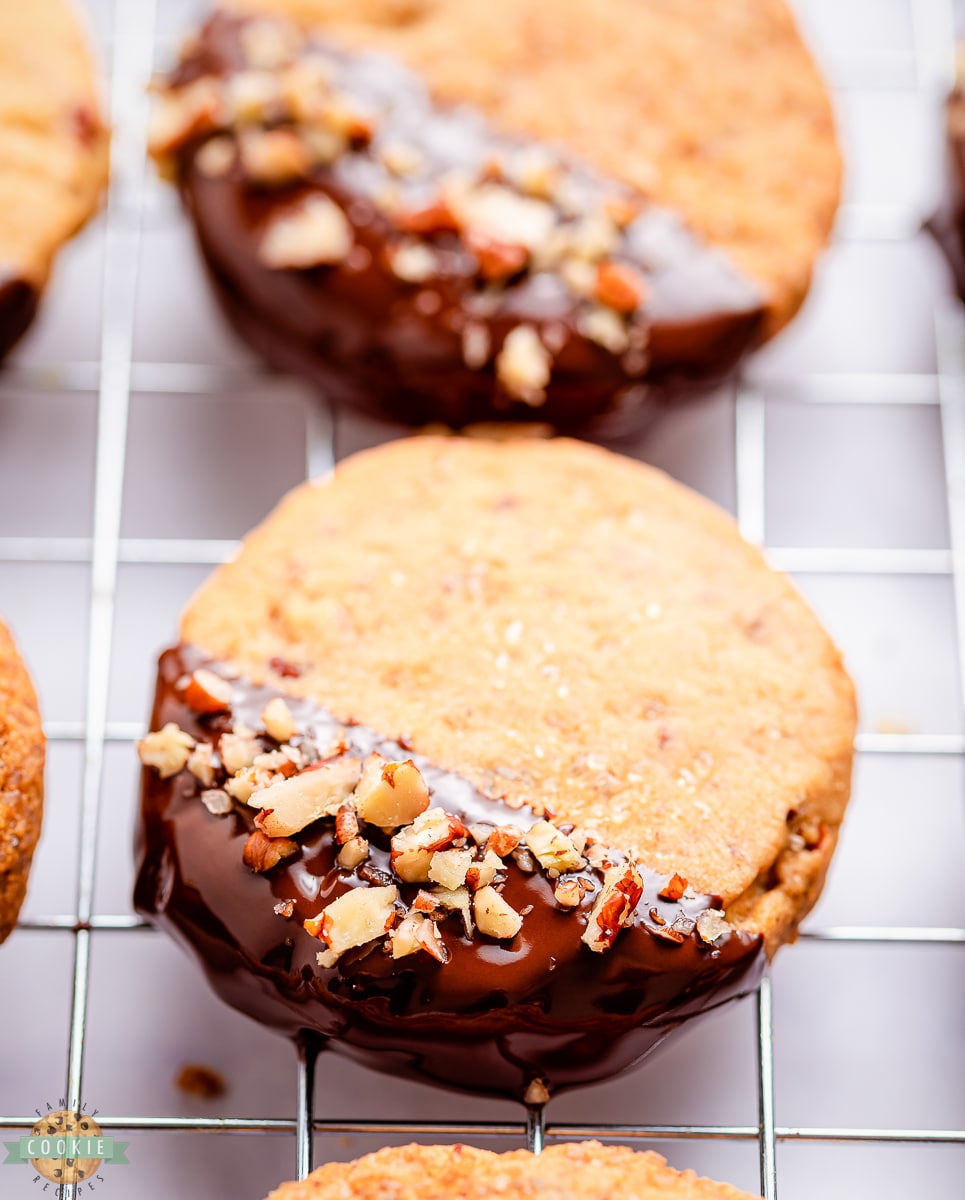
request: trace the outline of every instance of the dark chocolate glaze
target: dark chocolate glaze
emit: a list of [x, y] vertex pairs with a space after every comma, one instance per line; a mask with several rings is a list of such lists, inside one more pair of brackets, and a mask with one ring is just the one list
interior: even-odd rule
[[0, 360], [5, 356], [30, 325], [37, 311], [39, 295], [35, 287], [21, 278], [10, 277], [0, 279]]
[[[613, 353], [578, 332], [581, 305], [555, 272], [524, 273], [497, 290], [480, 287], [474, 261], [456, 233], [430, 235], [441, 261], [437, 275], [419, 284], [403, 282], [387, 266], [386, 247], [400, 240], [397, 228], [371, 202], [389, 181], [401, 189], [406, 205], [416, 209], [437, 198], [439, 177], [453, 169], [479, 171], [483, 165], [528, 145], [494, 130], [476, 111], [436, 104], [418, 78], [391, 59], [373, 54], [351, 54], [321, 42], [341, 90], [376, 113], [374, 142], [317, 169], [298, 186], [267, 190], [246, 180], [239, 165], [217, 179], [204, 176], [195, 163], [203, 139], [192, 140], [180, 153], [177, 166], [184, 199], [193, 216], [199, 244], [226, 313], [246, 341], [274, 365], [310, 377], [332, 401], [379, 410], [415, 424], [441, 419], [455, 427], [483, 420], [537, 420], [573, 430], [602, 413], [647, 412], [660, 399], [686, 385], [720, 379], [760, 337], [764, 308], [762, 293], [722, 253], [702, 242], [671, 212], [648, 203], [625, 233], [616, 258], [639, 269], [647, 280], [648, 298], [634, 318], [646, 348], [635, 353]], [[350, 217], [357, 250], [345, 264], [298, 271], [269, 270], [259, 259], [258, 248], [268, 216], [313, 192], [331, 196]], [[497, 350], [509, 330], [524, 320], [560, 341], [544, 402], [534, 407], [508, 396], [496, 382], [492, 356], [483, 368], [469, 369], [462, 356], [462, 329], [467, 319], [485, 325]], [[236, 18], [217, 16], [171, 81], [177, 87], [205, 75], [224, 76], [243, 64]], [[425, 166], [410, 177], [394, 181], [377, 157], [380, 145], [401, 142], [419, 151]], [[590, 202], [628, 192], [570, 158], [564, 158], [569, 178]]]
[[[199, 960], [216, 992], [232, 1006], [294, 1038], [322, 1036], [333, 1048], [380, 1069], [470, 1090], [521, 1098], [532, 1079], [540, 1078], [551, 1092], [611, 1076], [636, 1062], [683, 1020], [754, 988], [765, 959], [760, 936], [732, 930], [710, 947], [692, 931], [677, 945], [660, 939], [651, 909], [670, 926], [681, 914], [694, 919], [717, 899], [706, 895], [672, 902], [657, 898], [667, 878], [641, 868], [645, 889], [633, 925], [619, 934], [611, 950], [598, 955], [580, 942], [593, 896], [577, 911], [562, 911], [553, 899], [553, 883], [541, 872], [526, 874], [509, 859], [504, 896], [524, 917], [522, 930], [511, 943], [464, 935], [458, 916], [451, 916], [439, 927], [452, 958], [443, 966], [423, 953], [395, 961], [375, 945], [348, 952], [332, 970], [317, 966], [319, 943], [300, 924], [361, 879], [335, 867], [331, 822], [320, 822], [297, 835], [301, 852], [266, 875], [255, 875], [242, 864], [242, 847], [254, 824], [246, 811], [213, 817], [198, 798], [202, 786], [185, 770], [167, 781], [145, 768], [137, 843], [136, 908], [187, 946]], [[470, 783], [360, 725], [342, 726], [314, 702], [285, 696], [301, 730], [311, 729], [320, 746], [341, 735], [355, 753], [413, 758], [428, 782], [434, 803], [469, 822], [530, 826], [536, 815], [481, 795]], [[180, 646], [161, 656], [152, 730], [172, 720], [198, 740], [214, 741], [237, 720], [258, 729], [264, 704], [279, 691], [237, 680], [233, 715], [199, 717], [186, 708], [174, 684], [201, 664], [227, 675], [192, 647]], [[370, 865], [388, 869], [388, 842], [373, 844]], [[294, 919], [275, 914], [274, 904], [292, 899]], [[399, 884], [402, 897], [410, 901], [418, 888]]]

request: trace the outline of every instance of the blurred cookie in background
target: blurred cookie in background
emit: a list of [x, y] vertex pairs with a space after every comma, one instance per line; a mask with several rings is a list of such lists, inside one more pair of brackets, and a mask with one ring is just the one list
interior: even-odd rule
[[45, 742], [35, 691], [12, 638], [5, 626], [0, 621], [0, 942], [4, 941], [13, 928], [26, 893], [27, 880], [42, 821]]
[[9, 2], [0, 5], [0, 357], [7, 353], [32, 322], [58, 250], [95, 212], [107, 179], [109, 138], [101, 113], [96, 64], [78, 8], [67, 0], [32, 0], [20, 4]]

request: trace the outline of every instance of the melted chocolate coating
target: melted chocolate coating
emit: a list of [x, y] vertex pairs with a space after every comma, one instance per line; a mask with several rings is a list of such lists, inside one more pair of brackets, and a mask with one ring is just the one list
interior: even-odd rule
[[[648, 296], [635, 317], [647, 344], [635, 354], [614, 353], [583, 335], [579, 317], [586, 307], [553, 271], [525, 272], [495, 291], [480, 286], [474, 260], [455, 233], [431, 234], [441, 264], [435, 277], [416, 284], [397, 279], [386, 261], [386, 248], [400, 240], [398, 230], [373, 202], [390, 182], [414, 209], [434, 201], [442, 175], [453, 170], [481, 171], [485, 165], [528, 146], [493, 129], [474, 111], [435, 104], [417, 77], [390, 59], [372, 54], [350, 54], [319, 42], [343, 92], [378, 114], [373, 145], [346, 153], [299, 185], [268, 190], [247, 180], [239, 164], [218, 178], [206, 177], [196, 164], [203, 138], [190, 141], [176, 159], [183, 197], [193, 216], [199, 244], [226, 313], [243, 337], [274, 365], [308, 376], [335, 402], [384, 411], [414, 424], [437, 420], [456, 426], [487, 420], [538, 420], [572, 430], [603, 413], [651, 412], [655, 402], [685, 385], [720, 379], [759, 338], [765, 305], [759, 288], [739, 272], [722, 253], [703, 243], [671, 212], [646, 203], [623, 237], [618, 257], [645, 275]], [[343, 208], [352, 226], [357, 252], [342, 264], [298, 271], [268, 269], [257, 253], [268, 217], [311, 193], [326, 193]], [[484, 367], [472, 369], [464, 361], [461, 332], [467, 320], [484, 325], [495, 350], [519, 322], [534, 324], [559, 341], [544, 402], [533, 406], [511, 397], [497, 384], [492, 354]], [[176, 88], [204, 76], [226, 76], [244, 65], [237, 19], [218, 15], [205, 27], [199, 43], [171, 80]], [[416, 150], [425, 167], [404, 179], [393, 179], [378, 159], [379, 146], [402, 143]], [[569, 178], [591, 202], [627, 192], [571, 159], [563, 159]]]
[[20, 278], [7, 278], [0, 281], [0, 360], [4, 357], [24, 333], [31, 323], [36, 313], [40, 295], [31, 284]]
[[[761, 937], [733, 930], [709, 946], [692, 931], [677, 945], [661, 939], [651, 909], [669, 925], [682, 915], [694, 919], [717, 900], [707, 895], [667, 902], [656, 895], [667, 879], [641, 868], [645, 889], [633, 925], [620, 933], [609, 952], [595, 954], [580, 941], [594, 894], [577, 911], [562, 911], [553, 898], [553, 883], [541, 871], [528, 875], [508, 859], [504, 897], [524, 916], [522, 930], [511, 943], [465, 934], [456, 915], [439, 926], [451, 959], [443, 966], [422, 952], [396, 961], [373, 945], [347, 952], [331, 970], [315, 963], [321, 944], [301, 927], [334, 898], [364, 881], [336, 866], [332, 822], [319, 822], [296, 836], [302, 851], [265, 875], [255, 875], [242, 864], [243, 843], [254, 827], [252, 817], [238, 808], [222, 818], [209, 813], [198, 796], [203, 787], [186, 771], [166, 780], [145, 768], [137, 843], [136, 908], [187, 946], [201, 963], [213, 988], [228, 1004], [293, 1037], [322, 1036], [335, 1049], [381, 1069], [461, 1088], [522, 1098], [531, 1080], [541, 1078], [550, 1092], [608, 1077], [635, 1063], [683, 1020], [756, 987], [764, 962]], [[285, 697], [301, 731], [310, 730], [320, 746], [341, 735], [355, 754], [377, 750], [388, 758], [412, 757], [427, 780], [434, 803], [470, 822], [531, 824], [536, 815], [485, 797], [466, 781], [360, 725], [343, 727], [313, 701]], [[182, 676], [202, 665], [227, 674], [192, 647], [181, 646], [161, 656], [152, 730], [172, 720], [198, 740], [213, 742], [237, 720], [259, 729], [261, 712], [278, 690], [235, 680], [234, 716], [199, 716], [187, 709], [175, 685]], [[388, 870], [388, 841], [373, 842], [369, 865]], [[292, 920], [276, 914], [272, 906], [287, 899], [295, 902]], [[411, 901], [418, 886], [399, 884], [400, 895]]]

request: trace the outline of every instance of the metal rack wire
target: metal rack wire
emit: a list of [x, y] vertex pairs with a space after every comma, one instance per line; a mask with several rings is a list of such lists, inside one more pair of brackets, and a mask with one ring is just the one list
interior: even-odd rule
[[[96, 393], [98, 414], [93, 535], [89, 538], [0, 537], [0, 562], [80, 562], [91, 566], [85, 721], [48, 723], [49, 739], [83, 745], [84, 765], [76, 898], [71, 912], [24, 919], [22, 926], [35, 931], [67, 931], [74, 937], [66, 1093], [68, 1107], [80, 1105], [84, 1075], [92, 935], [120, 935], [145, 927], [134, 915], [95, 915], [93, 903], [105, 749], [110, 742], [132, 742], [141, 732], [140, 723], [108, 721], [109, 668], [119, 564], [215, 564], [230, 556], [236, 543], [224, 540], [121, 538], [121, 523], [129, 400], [138, 391], [221, 395], [254, 383], [251, 372], [182, 364], [152, 364], [133, 361], [134, 323], [144, 190], [146, 105], [144, 84], [152, 68], [157, 0], [116, 0], [114, 9], [112, 103], [118, 126], [106, 227], [101, 356], [99, 364], [65, 364], [51, 370], [11, 369], [0, 382], [0, 397], [7, 389]], [[774, 566], [797, 573], [934, 575], [952, 579], [959, 636], [956, 649], [959, 683], [965, 696], [965, 321], [957, 304], [936, 313], [938, 376], [816, 375], [767, 382], [767, 389], [815, 405], [862, 402], [937, 405], [941, 413], [951, 540], [950, 549], [848, 549], [768, 546], [766, 519], [766, 406], [763, 386], [744, 380], [735, 387], [737, 514], [744, 536], [766, 548]], [[807, 1127], [776, 1125], [774, 1098], [774, 1025], [771, 982], [765, 977], [757, 994], [758, 1123], [729, 1125], [547, 1124], [538, 1109], [516, 1123], [317, 1119], [313, 1110], [314, 1060], [305, 1056], [296, 1065], [296, 1118], [164, 1117], [127, 1112], [98, 1118], [109, 1132], [189, 1131], [228, 1134], [285, 1134], [293, 1137], [298, 1177], [311, 1170], [314, 1134], [408, 1135], [415, 1138], [513, 1136], [539, 1151], [545, 1139], [588, 1138], [631, 1140], [717, 1139], [758, 1143], [762, 1194], [770, 1200], [778, 1195], [777, 1145], [786, 1141], [965, 1144], [965, 1129]], [[965, 944], [965, 927], [887, 926], [810, 927], [802, 937], [816, 942]], [[965, 732], [913, 734], [865, 733], [857, 741], [860, 755], [965, 756]], [[950, 57], [950, 20], [946, 5], [913, 2], [920, 64]], [[840, 235], [849, 239], [903, 237], [914, 224], [907, 214], [856, 208], [845, 214]], [[326, 469], [336, 457], [333, 421], [320, 405], [308, 408], [306, 471], [312, 476]], [[19, 1131], [34, 1125], [32, 1114], [0, 1115], [0, 1127]], [[886, 77], [894, 64], [876, 64]]]

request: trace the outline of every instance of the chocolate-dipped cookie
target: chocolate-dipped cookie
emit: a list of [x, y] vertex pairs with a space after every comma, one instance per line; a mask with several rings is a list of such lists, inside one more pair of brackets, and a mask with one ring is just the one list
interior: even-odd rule
[[579, 443], [417, 438], [343, 461], [332, 477], [297, 489], [193, 599], [181, 620], [181, 645], [162, 656], [150, 735], [139, 746], [144, 765], [136, 907], [195, 952], [215, 989], [228, 1003], [293, 1036], [311, 1034], [384, 1069], [535, 1100], [560, 1088], [612, 1075], [637, 1060], [682, 1020], [754, 987], [768, 955], [790, 937], [820, 891], [848, 794], [855, 717], [852, 687], [835, 648], [793, 588], [742, 541], [729, 517], [655, 470]]
[[97, 205], [107, 177], [108, 137], [100, 113], [95, 65], [74, 5], [66, 0], [33, 0], [23, 4], [0, 4], [0, 358], [8, 351], [31, 323], [58, 249], [88, 220]]
[[[412, 422], [534, 419], [573, 429], [604, 413], [633, 414], [676, 386], [718, 376], [797, 308], [835, 208], [839, 165], [827, 98], [783, 4], [675, 6], [617, 4], [627, 34], [617, 39], [612, 14], [587, 3], [556, 5], [530, 1], [484, 14], [465, 4], [418, 7], [403, 27], [381, 6], [308, 5], [324, 24], [310, 36], [277, 17], [216, 15], [188, 45], [177, 68], [162, 85], [152, 142], [156, 156], [179, 183], [219, 296], [244, 337], [276, 364], [311, 376], [333, 400], [378, 406]], [[758, 88], [747, 86], [750, 61], [765, 72]], [[688, 72], [678, 69], [684, 50], [693, 55]], [[266, 1], [267, 13], [291, 7]]]
[[955, 284], [960, 295], [965, 297], [965, 47], [959, 46], [956, 58], [955, 83], [945, 103], [945, 187], [937, 211], [926, 223], [926, 228], [934, 237], [945, 254], [954, 276]]
[[646, 1200], [752, 1200], [752, 1196], [729, 1185], [696, 1176], [693, 1171], [677, 1172], [654, 1152], [635, 1152], [627, 1148], [587, 1142], [549, 1147], [537, 1156], [523, 1150], [499, 1154], [464, 1145], [442, 1146], [411, 1145], [378, 1151], [351, 1162], [326, 1164], [303, 1181], [287, 1183], [272, 1193], [268, 1200], [381, 1200], [389, 1194], [396, 1200], [486, 1200], [497, 1194], [507, 1200], [607, 1200], [617, 1196]]
[[8, 630], [0, 622], [0, 943], [5, 940], [13, 928], [26, 893], [28, 874], [42, 823], [45, 740], [33, 685]]

